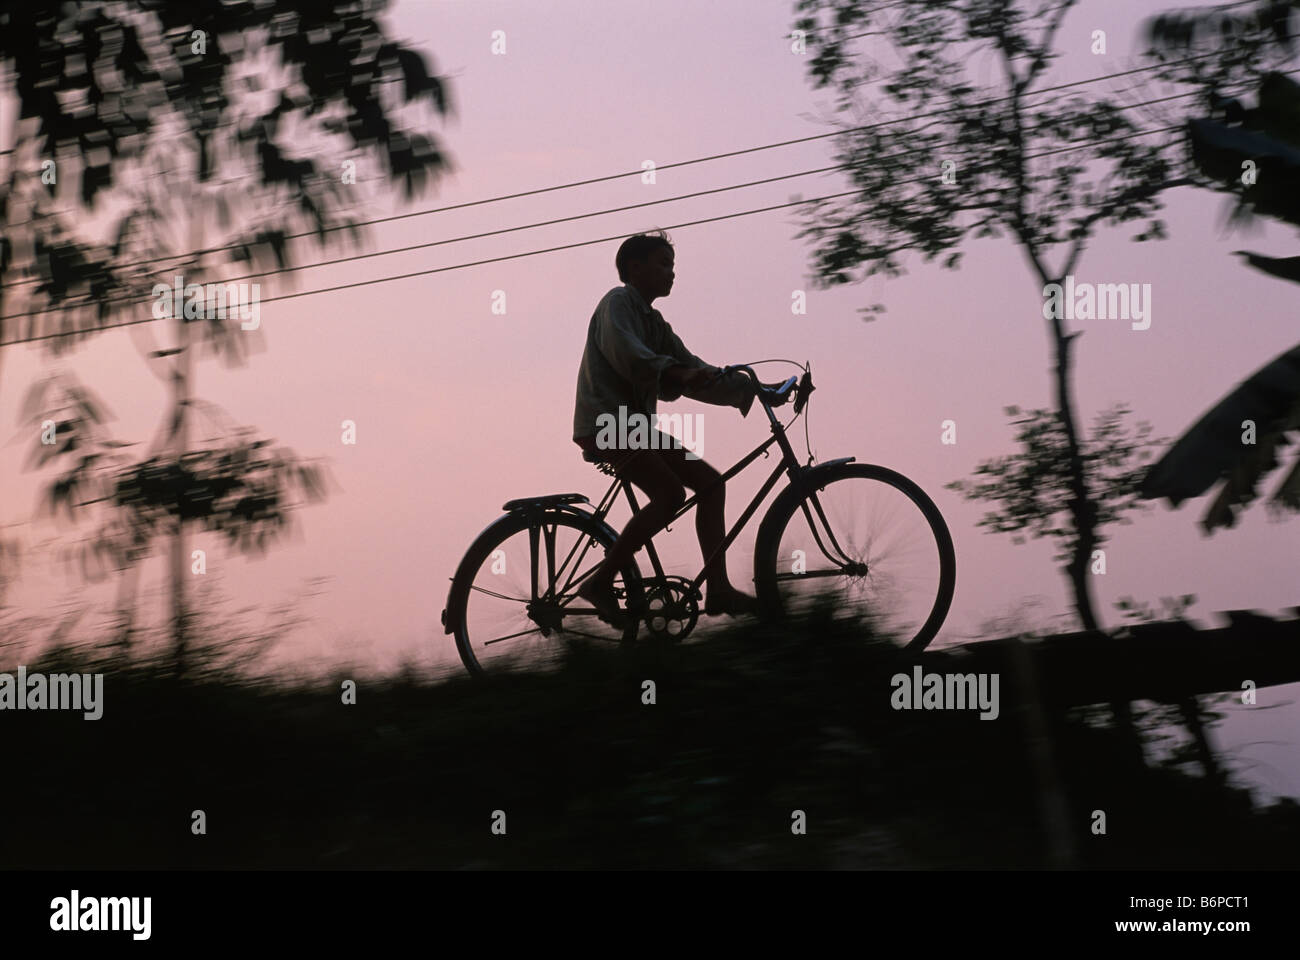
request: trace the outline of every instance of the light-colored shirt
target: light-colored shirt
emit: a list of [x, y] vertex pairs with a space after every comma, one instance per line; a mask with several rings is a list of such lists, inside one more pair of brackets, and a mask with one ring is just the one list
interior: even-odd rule
[[[664, 370], [679, 364], [715, 373], [719, 370], [688, 351], [658, 310], [653, 310], [636, 288], [626, 283], [607, 292], [597, 306], [591, 319], [577, 381], [573, 439], [598, 435], [598, 417], [605, 413], [617, 418], [620, 405], [626, 408], [626, 414], [643, 413], [652, 427], [656, 424], [657, 399], [672, 401], [683, 395], [677, 387], [661, 380]], [[736, 406], [746, 417], [756, 396], [751, 380], [744, 374], [735, 370], [705, 389], [687, 391], [686, 396], [710, 404]]]

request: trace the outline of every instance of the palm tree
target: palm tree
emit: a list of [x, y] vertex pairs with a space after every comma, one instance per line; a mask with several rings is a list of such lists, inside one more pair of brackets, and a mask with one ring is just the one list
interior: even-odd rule
[[[1222, 484], [1200, 523], [1206, 532], [1235, 525], [1237, 513], [1255, 500], [1261, 480], [1281, 465], [1278, 454], [1292, 442], [1287, 432], [1300, 430], [1300, 344], [1268, 363], [1233, 390], [1182, 435], [1148, 473], [1140, 489], [1144, 499], [1167, 498], [1172, 506], [1205, 493], [1218, 482]], [[1300, 456], [1267, 501], [1276, 512], [1300, 512]]]
[[[1235, 525], [1237, 514], [1255, 500], [1261, 480], [1281, 465], [1279, 455], [1292, 441], [1289, 432], [1300, 430], [1300, 348], [1298, 344], [1253, 373], [1196, 422], [1149, 471], [1140, 488], [1142, 498], [1166, 498], [1173, 506], [1222, 484], [1200, 523], [1207, 533]], [[1257, 108], [1247, 110], [1238, 101], [1215, 98], [1213, 105], [1222, 110], [1222, 119], [1192, 119], [1187, 126], [1193, 157], [1200, 170], [1238, 198], [1231, 218], [1239, 223], [1261, 215], [1300, 226], [1300, 86], [1281, 73], [1270, 73], [1261, 81]], [[1267, 501], [1274, 512], [1300, 512], [1300, 460], [1299, 456]], [[1250, 266], [1290, 282], [1300, 282], [1300, 257], [1274, 258], [1247, 251], [1236, 251]]]

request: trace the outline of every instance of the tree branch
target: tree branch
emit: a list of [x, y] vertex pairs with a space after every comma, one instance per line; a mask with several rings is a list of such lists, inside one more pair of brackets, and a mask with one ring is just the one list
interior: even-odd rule
[[1046, 55], [1051, 49], [1054, 38], [1062, 23], [1065, 16], [1074, 4], [1074, 0], [1064, 0], [1057, 9], [1055, 18], [1050, 22], [1044, 33], [1042, 41], [1035, 53], [1032, 63], [1019, 92], [1024, 92], [1045, 68], [1048, 62]]
[[1122, 205], [1147, 199], [1165, 190], [1181, 186], [1195, 185], [1192, 179], [1184, 177], [1162, 182], [1158, 184], [1132, 188], [1121, 193], [1079, 221], [1076, 227], [1076, 237], [1072, 245], [1062, 272], [1062, 276], [1071, 274], [1085, 242], [1091, 235], [1092, 225], [1117, 211]]

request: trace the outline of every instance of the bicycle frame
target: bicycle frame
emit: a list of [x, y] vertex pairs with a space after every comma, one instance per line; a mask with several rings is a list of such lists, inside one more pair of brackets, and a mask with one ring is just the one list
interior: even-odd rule
[[[780, 422], [761, 392], [756, 398], [767, 416], [772, 435], [720, 476], [718, 483], [724, 483], [741, 472], [775, 443], [781, 450], [781, 460], [718, 547], [707, 559], [690, 585], [697, 592], [704, 580], [705, 572], [718, 554], [726, 551], [785, 472], [793, 485], [811, 471], [854, 460], [854, 457], [837, 458], [814, 467], [801, 465]], [[530, 528], [532, 571], [532, 593], [535, 600], [552, 601], [561, 596], [560, 607], [568, 607], [577, 596], [570, 592], [595, 572], [596, 565], [575, 580], [574, 576], [586, 554], [596, 544], [593, 539], [583, 538], [574, 543], [558, 570], [554, 567], [555, 543], [555, 527], [544, 524]], [[837, 541], [817, 498], [814, 494], [810, 499], [838, 560], [824, 543], [806, 503], [801, 505], [819, 548], [831, 561], [846, 567], [855, 565]], [[640, 509], [630, 483], [616, 476], [590, 517], [602, 524], [617, 499], [618, 489], [622, 489], [634, 514]], [[538, 589], [538, 538], [544, 538], [549, 573], [544, 591]], [[655, 579], [665, 577], [662, 563], [655, 549], [652, 536], [642, 547], [650, 557]], [[664, 530], [697, 505], [702, 491], [696, 491], [665, 523]], [[752, 369], [745, 370], [758, 385]]]
[[[782, 458], [726, 536], [718, 549], [708, 559], [691, 583], [693, 589], [698, 590], [703, 582], [706, 570], [717, 554], [726, 551], [778, 481], [783, 472], [789, 476], [791, 483], [797, 482], [810, 468], [800, 464], [781, 424], [768, 403], [760, 396], [759, 401], [768, 418], [773, 435], [722, 474], [718, 482], [723, 483], [740, 473], [761, 454], [766, 456], [768, 448], [775, 443], [781, 450]], [[616, 477], [596, 508], [594, 516], [599, 521], [603, 521], [617, 500], [618, 489], [622, 489], [634, 514], [640, 509], [629, 482]], [[665, 524], [665, 529], [696, 506], [703, 491], [698, 491], [683, 503]], [[664, 578], [664, 570], [651, 537], [644, 546], [650, 558], [655, 577]], [[578, 580], [578, 584], [593, 572], [594, 568]]]

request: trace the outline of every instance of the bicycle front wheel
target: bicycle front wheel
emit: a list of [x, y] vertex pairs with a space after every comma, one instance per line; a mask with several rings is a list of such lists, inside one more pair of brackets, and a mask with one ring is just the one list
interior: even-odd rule
[[948, 613], [955, 587], [955, 554], [950, 533], [937, 507], [915, 483], [895, 472], [875, 465], [844, 463], [819, 471], [814, 479], [793, 484], [775, 500], [760, 528], [755, 549], [755, 580], [758, 598], [769, 616], [779, 619], [800, 613], [821, 602], [830, 602], [838, 613], [866, 621], [875, 632], [893, 637], [911, 652], [921, 650], [934, 638]]

